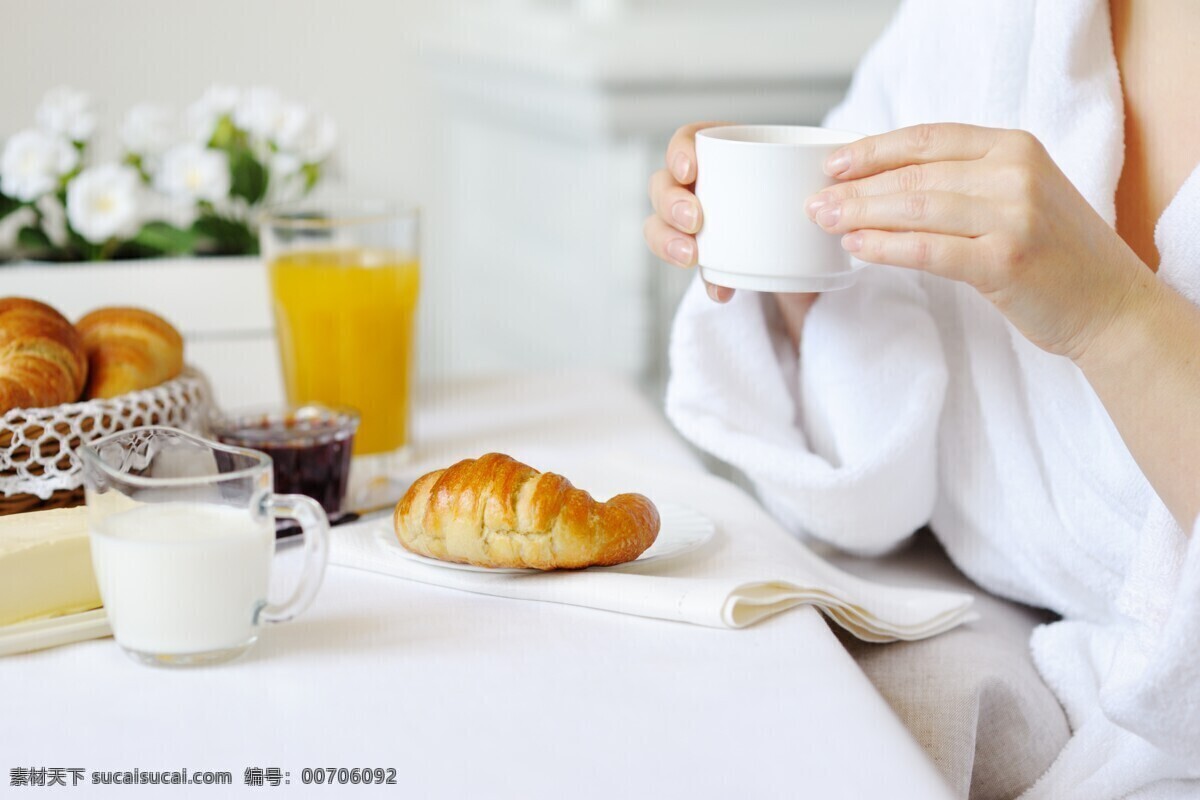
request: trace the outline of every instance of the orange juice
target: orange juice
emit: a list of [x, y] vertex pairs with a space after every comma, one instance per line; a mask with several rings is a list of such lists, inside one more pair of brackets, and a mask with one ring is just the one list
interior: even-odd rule
[[354, 443], [354, 454], [387, 453], [409, 444], [410, 395], [414, 378], [414, 328], [419, 285], [419, 262], [389, 251], [358, 248], [290, 251], [275, 256], [270, 263], [270, 278], [288, 402], [295, 404], [313, 402], [357, 408], [362, 418]]

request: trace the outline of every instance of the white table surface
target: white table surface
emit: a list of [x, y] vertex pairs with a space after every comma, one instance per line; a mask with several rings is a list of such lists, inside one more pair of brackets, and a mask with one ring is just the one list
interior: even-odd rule
[[[574, 607], [474, 595], [333, 566], [314, 606], [295, 622], [269, 628], [247, 658], [222, 667], [177, 671], [146, 668], [125, 658], [110, 638], [0, 660], [0, 794], [41, 791], [9, 789], [10, 769], [83, 766], [86, 781], [93, 770], [219, 770], [233, 773], [233, 787], [195, 786], [137, 789], [91, 785], [65, 789], [73, 796], [118, 795], [222, 797], [245, 792], [282, 796], [522, 797], [683, 797], [940, 798], [949, 796], [932, 765], [813, 610], [800, 608], [741, 631], [709, 629]], [[458, 383], [426, 393], [418, 421], [419, 461], [434, 464], [495, 449], [535, 463], [588, 448], [632, 452], [660, 462], [701, 468], [659, 415], [628, 383], [602, 375], [574, 373]], [[304, 767], [395, 767], [398, 786], [300, 786]], [[288, 788], [243, 786], [246, 767], [278, 767], [289, 775]], [[280, 554], [277, 583], [286, 583], [300, 553], [295, 548]]]

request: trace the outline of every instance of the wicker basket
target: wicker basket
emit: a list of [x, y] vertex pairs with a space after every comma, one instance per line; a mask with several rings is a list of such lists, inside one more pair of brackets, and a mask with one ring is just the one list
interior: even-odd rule
[[179, 377], [152, 388], [108, 399], [94, 400], [37, 409], [13, 409], [0, 417], [0, 515], [80, 505], [84, 500], [82, 463], [76, 450], [83, 444], [118, 431], [145, 425], [160, 424], [203, 433], [211, 404], [211, 391], [204, 375], [189, 366]]

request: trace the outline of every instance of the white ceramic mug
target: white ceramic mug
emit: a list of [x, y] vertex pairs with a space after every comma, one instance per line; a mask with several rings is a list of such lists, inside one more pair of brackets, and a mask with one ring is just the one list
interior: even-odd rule
[[842, 145], [863, 137], [859, 134], [813, 127], [774, 125], [740, 125], [704, 129], [696, 134], [697, 176], [695, 192], [702, 209], [703, 224], [697, 236], [698, 260], [702, 276], [709, 283], [727, 287], [770, 292], [813, 292], [843, 288], [853, 283], [861, 263], [854, 264], [840, 245], [840, 236], [825, 232], [808, 218], [803, 207], [809, 196], [836, 182], [823, 173], [824, 160]]

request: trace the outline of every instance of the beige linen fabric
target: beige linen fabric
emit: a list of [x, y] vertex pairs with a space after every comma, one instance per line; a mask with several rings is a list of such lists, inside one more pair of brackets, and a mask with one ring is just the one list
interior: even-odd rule
[[1032, 784], [1050, 765], [1071, 734], [1064, 711], [1039, 676], [1031, 660], [1028, 641], [1034, 627], [1055, 618], [1050, 614], [987, 595], [956, 569], [927, 530], [901, 551], [880, 559], [860, 559], [828, 551], [821, 554], [850, 573], [887, 583], [974, 592], [980, 619], [929, 640], [878, 645], [861, 642], [834, 628], [843, 644], [933, 760], [957, 796], [974, 800], [1010, 800]]

